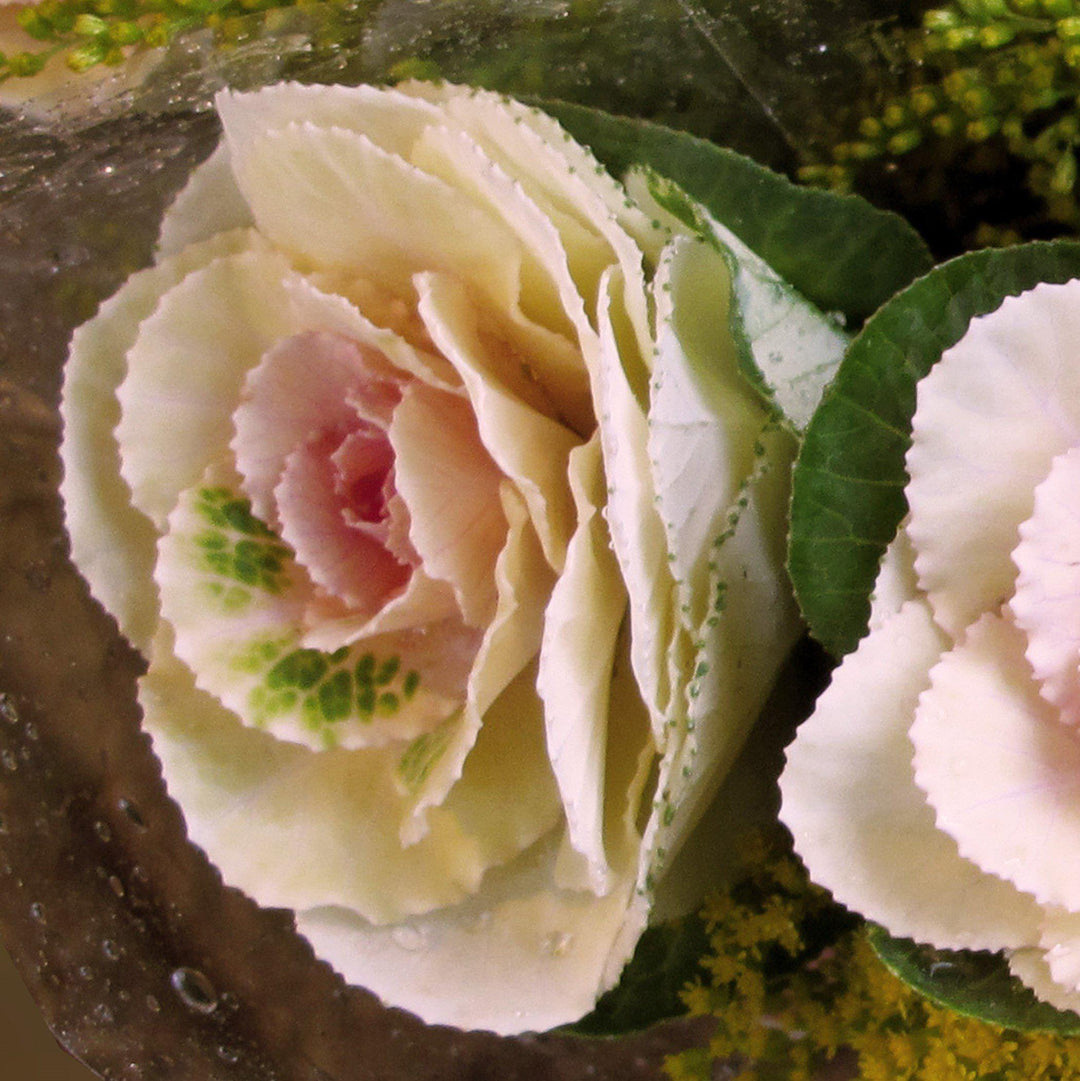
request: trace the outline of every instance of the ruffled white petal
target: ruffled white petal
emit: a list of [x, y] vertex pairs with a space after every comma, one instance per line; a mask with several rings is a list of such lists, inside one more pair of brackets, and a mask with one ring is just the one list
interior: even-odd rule
[[1027, 635], [1026, 654], [1043, 697], [1057, 708], [1060, 721], [1080, 726], [1080, 448], [1072, 448], [1055, 458], [1048, 477], [1035, 489], [1033, 516], [1020, 525], [1021, 542], [1012, 555], [1017, 568], [1016, 592], [1009, 604], [1017, 624]]
[[[215, 700], [194, 688], [189, 672], [170, 655], [167, 637], [159, 637], [149, 672], [140, 683], [140, 704], [170, 791], [183, 808], [190, 838], [207, 852], [228, 880], [268, 907], [347, 906], [372, 923], [393, 922], [459, 902], [476, 891], [487, 869], [510, 859], [554, 828], [559, 803], [548, 773], [539, 711], [522, 710], [524, 697], [511, 695], [493, 709], [474, 763], [466, 767], [466, 796], [431, 812], [425, 837], [403, 848], [398, 834], [409, 807], [400, 782], [400, 749], [312, 751], [245, 727]], [[509, 772], [501, 765], [509, 754], [518, 768]]]
[[326, 270], [345, 269], [383, 284], [402, 297], [412, 297], [411, 278], [422, 271], [444, 271], [469, 284], [500, 312], [517, 310], [521, 285], [521, 252], [515, 235], [463, 192], [375, 145], [367, 136], [335, 127], [320, 127], [305, 121], [261, 134], [244, 146], [230, 141], [235, 172], [260, 231], [301, 264]]
[[[437, 744], [424, 748], [425, 763], [422, 773], [409, 783], [412, 794], [411, 817], [403, 828], [403, 840], [408, 844], [424, 833], [428, 811], [440, 804], [458, 779], [467, 758], [485, 724], [485, 715], [504, 691], [533, 661], [541, 644], [544, 611], [554, 582], [554, 575], [545, 559], [522, 498], [509, 482], [504, 482], [500, 492], [502, 506], [508, 525], [506, 541], [492, 571], [499, 597], [495, 614], [484, 634], [469, 675], [462, 713], [447, 724]], [[538, 709], [540, 700], [532, 691]]]
[[179, 254], [186, 247], [208, 240], [216, 235], [237, 228], [250, 228], [254, 223], [249, 209], [237, 187], [232, 170], [227, 146], [223, 142], [193, 172], [164, 215], [161, 223], [157, 248], [157, 261]]
[[626, 598], [600, 509], [603, 496], [603, 475], [599, 439], [572, 450], [570, 457], [570, 481], [578, 513], [578, 526], [568, 548], [565, 568], [554, 587], [545, 615], [537, 690], [544, 702], [548, 750], [565, 811], [569, 843], [585, 862], [584, 877], [588, 887], [599, 895], [609, 890], [611, 874], [605, 846], [604, 819], [609, 705], [619, 631], [626, 608]]
[[1076, 362], [1076, 343], [1080, 338], [1080, 280], [1062, 285], [1044, 283], [1019, 297], [1007, 297], [996, 312], [974, 319], [963, 339], [945, 354], [918, 386], [908, 469], [909, 533], [917, 552], [916, 569], [941, 625], [955, 637], [983, 611], [994, 610], [1011, 595], [1015, 571], [1010, 555], [1017, 543], [1019, 525], [1030, 515], [1035, 487], [1045, 478], [1054, 457], [1080, 441], [1080, 366]]
[[668, 565], [668, 553], [663, 526], [655, 510], [656, 496], [648, 450], [648, 421], [646, 411], [629, 381], [622, 363], [621, 350], [626, 343], [620, 336], [620, 313], [614, 300], [623, 290], [606, 276], [598, 316], [600, 323], [600, 347], [593, 384], [604, 459], [607, 493], [606, 516], [613, 546], [629, 600], [632, 667], [652, 723], [654, 743], [662, 749], [668, 740], [667, 715], [671, 694], [667, 662], [675, 635], [675, 588]]
[[115, 618], [122, 633], [140, 650], [149, 647], [157, 617], [157, 600], [147, 585], [152, 573], [156, 533], [150, 521], [131, 505], [131, 492], [120, 474], [119, 448], [113, 431], [120, 415], [116, 394], [128, 373], [127, 354], [137, 338], [141, 322], [152, 314], [161, 296], [191, 273], [220, 258], [254, 247], [258, 240], [249, 230], [225, 233], [131, 277], [115, 295], [103, 304], [96, 316], [74, 332], [65, 369], [61, 411], [65, 434], [61, 449], [64, 473], [60, 488], [74, 561], [89, 584], [94, 595]]
[[[601, 899], [589, 892], [559, 891], [552, 886], [554, 857], [551, 844], [537, 848], [510, 867], [488, 876], [477, 896], [465, 904], [394, 928], [375, 929], [345, 911], [324, 909], [297, 913], [298, 930], [350, 981], [368, 987], [390, 1003], [414, 1011], [430, 1023], [489, 1030], [502, 1034], [544, 1030], [579, 1019], [612, 982], [627, 958], [622, 933], [633, 885], [628, 877]], [[446, 993], [451, 988], [467, 988], [467, 994]]]
[[1045, 951], [1039, 948], [1027, 948], [1012, 952], [1009, 956], [1009, 970], [1035, 993], [1038, 998], [1060, 1010], [1070, 1010], [1080, 1013], [1080, 991], [1066, 988], [1056, 982], [1052, 976]]
[[[961, 857], [952, 838], [935, 825], [934, 814], [914, 782], [908, 728], [920, 696], [947, 640], [935, 625], [925, 600], [915, 600], [904, 606], [842, 662], [811, 717], [800, 726], [781, 779], [782, 818], [794, 835], [795, 846], [814, 879], [832, 891], [838, 900], [898, 934], [946, 948], [998, 948], [1029, 946], [1037, 942], [1039, 913], [1032, 899]], [[971, 760], [999, 752], [989, 731], [976, 738], [987, 754], [971, 753]], [[969, 701], [967, 708], [975, 724], [984, 711]]]
[[180, 492], [198, 482], [208, 465], [226, 455], [233, 431], [231, 415], [247, 372], [274, 343], [299, 329], [292, 324], [289, 301], [282, 284], [291, 272], [281, 257], [263, 248], [220, 258], [187, 276], [164, 296], [155, 311], [140, 326], [138, 337], [128, 354], [128, 373], [118, 392], [122, 412], [116, 431], [121, 453], [121, 472], [132, 491], [132, 503], [161, 529]]
[[1040, 902], [1080, 911], [1080, 866], [1071, 856], [1080, 845], [1080, 743], [1074, 731], [1055, 722], [1053, 709], [1038, 694], [1024, 655], [1025, 637], [1009, 619], [987, 613], [932, 670], [930, 687], [920, 698], [911, 732], [915, 748], [915, 779], [936, 811], [938, 828], [954, 838], [963, 854], [991, 875], [997, 875], [1033, 895]]

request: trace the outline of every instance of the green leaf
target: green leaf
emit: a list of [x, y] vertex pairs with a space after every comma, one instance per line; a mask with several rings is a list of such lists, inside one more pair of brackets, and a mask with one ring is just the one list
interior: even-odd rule
[[871, 595], [881, 556], [907, 510], [905, 455], [908, 450], [917, 383], [947, 349], [962, 337], [972, 317], [995, 310], [1006, 296], [1019, 294], [1040, 282], [1063, 282], [1080, 275], [1080, 243], [1059, 240], [969, 253], [940, 266], [889, 301], [871, 317], [851, 346], [807, 431], [794, 474], [788, 566], [801, 609], [813, 635], [836, 657], [851, 651], [866, 631]]
[[965, 1016], [1023, 1032], [1047, 1032], [1065, 1036], [1080, 1036], [1080, 1016], [1071, 1011], [1061, 1011], [1040, 1000], [1010, 973], [1003, 954], [984, 951], [961, 951], [939, 950], [902, 938], [893, 938], [882, 927], [870, 926], [867, 930], [868, 940], [882, 961], [893, 974], [938, 1005]]
[[634, 165], [645, 165], [674, 181], [767, 262], [782, 277], [825, 312], [836, 311], [859, 322], [933, 264], [930, 254], [914, 230], [898, 216], [875, 208], [860, 198], [795, 186], [784, 177], [735, 152], [696, 137], [643, 120], [616, 117], [578, 105], [544, 102], [542, 107], [557, 118], [578, 141], [586, 143], [614, 175], [621, 176]]

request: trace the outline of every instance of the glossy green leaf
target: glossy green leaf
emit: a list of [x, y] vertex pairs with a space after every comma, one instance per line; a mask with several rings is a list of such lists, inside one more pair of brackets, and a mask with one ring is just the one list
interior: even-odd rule
[[1002, 954], [983, 951], [947, 951], [918, 944], [908, 939], [891, 937], [882, 927], [869, 926], [867, 934], [872, 947], [891, 972], [935, 1003], [959, 1014], [1018, 1031], [1042, 1031], [1068, 1036], [1080, 1035], [1080, 1016], [1070, 1011], [1061, 1011], [1040, 1000], [1009, 972], [1007, 961]]
[[962, 337], [971, 319], [996, 309], [1006, 296], [1019, 294], [1041, 282], [1062, 282], [1080, 275], [1080, 243], [1059, 240], [970, 253], [943, 264], [886, 303], [869, 320], [851, 346], [807, 431], [794, 474], [788, 566], [801, 608], [814, 636], [836, 657], [850, 652], [866, 631], [872, 589], [881, 557], [906, 511], [904, 458], [909, 445], [917, 383], [947, 349]]
[[555, 115], [576, 139], [586, 144], [615, 175], [620, 176], [634, 165], [646, 165], [680, 185], [799, 291], [824, 311], [837, 311], [858, 322], [932, 265], [930, 254], [914, 230], [898, 216], [879, 210], [860, 198], [795, 186], [786, 178], [727, 148], [647, 121], [615, 117], [588, 108], [562, 103], [544, 103], [545, 110]]

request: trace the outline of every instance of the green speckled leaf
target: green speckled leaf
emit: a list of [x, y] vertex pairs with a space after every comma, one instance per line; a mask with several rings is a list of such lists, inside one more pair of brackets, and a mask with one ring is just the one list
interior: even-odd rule
[[815, 637], [837, 657], [850, 651], [866, 631], [870, 597], [881, 556], [906, 511], [904, 457], [909, 444], [916, 386], [945, 350], [959, 340], [973, 317], [995, 310], [1006, 296], [1019, 294], [1041, 281], [1063, 282], [1080, 274], [1080, 243], [1061, 241], [970, 253], [942, 265], [890, 300], [870, 318], [851, 346], [808, 429], [795, 470], [788, 565], [802, 611]]
[[1080, 1036], [1080, 1016], [1070, 1011], [1060, 1011], [1041, 1001], [1010, 973], [1003, 955], [982, 951], [958, 951], [938, 950], [901, 938], [893, 938], [882, 927], [872, 926], [866, 931], [871, 945], [891, 972], [932, 1001], [960, 1014], [1007, 1028], [1023, 1031], [1044, 1031], [1066, 1036]]

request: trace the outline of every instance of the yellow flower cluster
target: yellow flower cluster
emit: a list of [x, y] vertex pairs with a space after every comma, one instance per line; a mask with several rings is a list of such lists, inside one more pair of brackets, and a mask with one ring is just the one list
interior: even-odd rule
[[705, 977], [684, 991], [684, 1001], [691, 1015], [713, 1015], [718, 1023], [710, 1044], [672, 1057], [665, 1066], [672, 1081], [710, 1081], [720, 1061], [734, 1081], [813, 1081], [829, 1063], [864, 1081], [1072, 1081], [1080, 1078], [1080, 1042], [1045, 1033], [1020, 1033], [952, 1012], [924, 998], [886, 968], [859, 927], [820, 890], [810, 884], [795, 858], [779, 839], [770, 845], [757, 838], [746, 853], [748, 871], [728, 892], [710, 897], [703, 910], [712, 951], [704, 963]]
[[[1011, 170], [1023, 173], [1024, 198], [1033, 206], [1011, 212], [1023, 222], [980, 221], [966, 243], [1012, 242], [1025, 233], [1080, 229], [1080, 205], [1076, 197], [1080, 127], [1075, 114], [1080, 94], [1080, 0], [951, 0], [924, 13], [918, 26], [898, 29], [889, 38], [878, 74], [884, 81], [868, 112], [841, 126], [827, 160], [814, 161], [802, 171], [803, 180], [839, 189], [859, 188], [876, 163], [887, 163], [922, 150], [922, 161], [909, 160], [907, 170], [930, 198], [936, 186], [949, 187], [933, 175], [955, 161], [999, 187]], [[895, 66], [906, 72], [897, 85], [888, 81]]]

